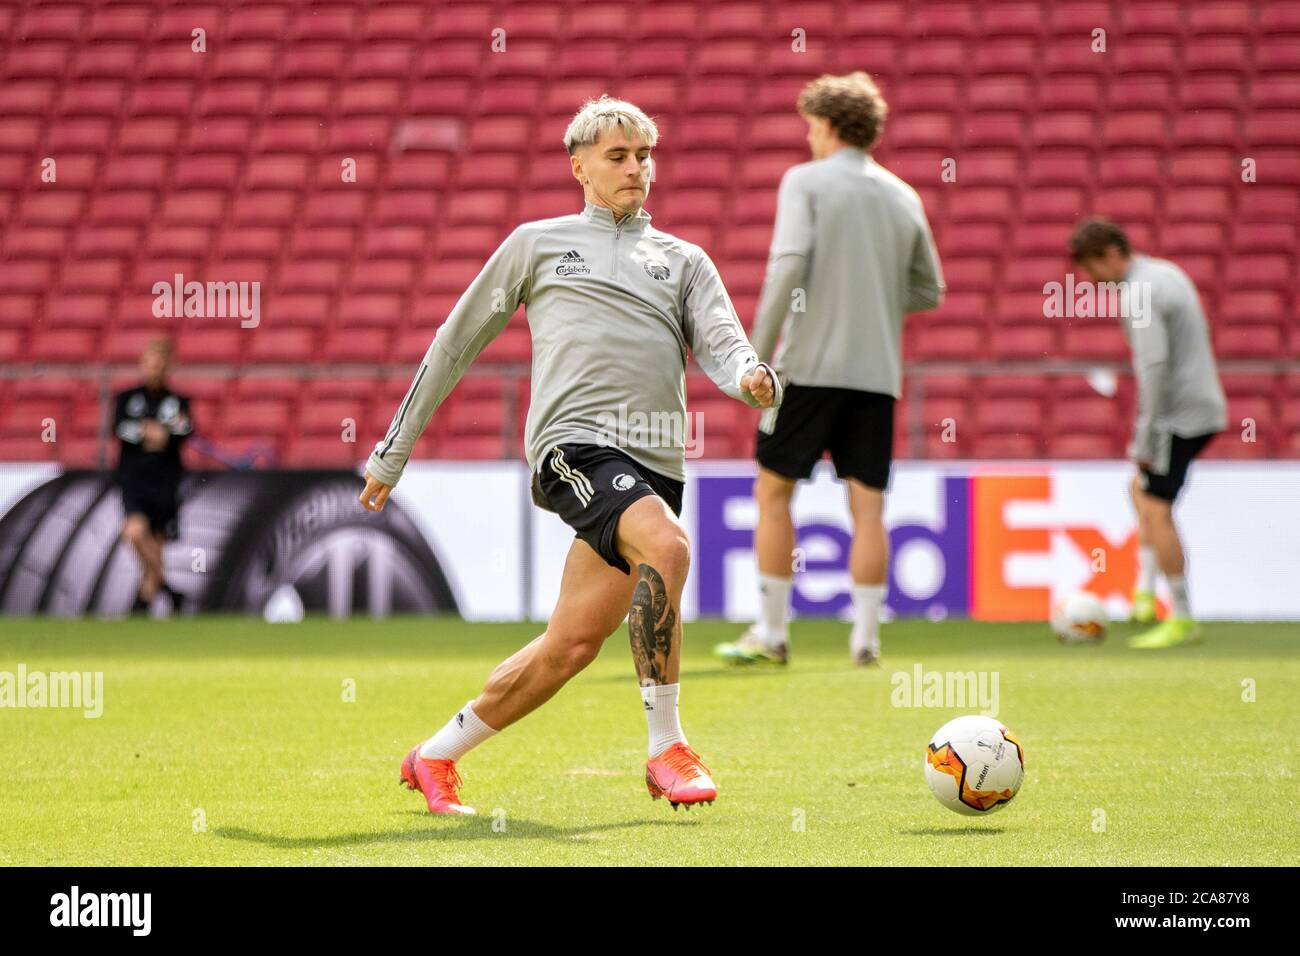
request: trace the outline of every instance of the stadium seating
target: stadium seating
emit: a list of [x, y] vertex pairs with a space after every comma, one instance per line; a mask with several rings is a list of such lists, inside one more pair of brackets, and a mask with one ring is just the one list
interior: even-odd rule
[[[216, 0], [208, 4], [63, 0], [9, 4], [0, 15], [0, 361], [94, 368], [110, 362], [115, 386], [150, 337], [174, 336], [181, 365], [174, 387], [191, 395], [207, 447], [273, 446], [285, 464], [347, 464], [382, 433], [434, 331], [487, 256], [518, 221], [575, 211], [581, 199], [559, 148], [564, 124], [582, 99], [608, 91], [642, 103], [662, 125], [655, 186], [647, 207], [662, 227], [707, 246], [748, 325], [761, 287], [778, 181], [785, 168], [806, 158], [803, 125], [792, 109], [801, 84], [824, 70], [873, 72], [894, 109], [876, 157], [914, 185], [927, 204], [950, 288], [943, 308], [909, 319], [905, 343], [913, 381], [899, 417], [899, 454], [947, 457], [1109, 457], [1122, 454], [1132, 407], [1131, 384], [1108, 400], [1077, 375], [1049, 376], [1042, 362], [1125, 363], [1128, 351], [1117, 326], [1102, 320], [1044, 318], [1042, 283], [1066, 278], [1065, 238], [1079, 217], [1098, 212], [1121, 220], [1146, 251], [1175, 259], [1199, 282], [1220, 360], [1263, 364], [1224, 374], [1233, 418], [1257, 421], [1257, 442], [1216, 441], [1211, 456], [1300, 456], [1300, 288], [1296, 241], [1300, 210], [1300, 13], [1286, 0], [1192, 4], [1147, 0], [1061, 4], [829, 0], [785, 6], [760, 0], [621, 5], [590, 2], [287, 4]], [[520, 454], [531, 345], [521, 312], [450, 399], [416, 452], [443, 457], [496, 458]], [[104, 378], [1, 378], [0, 458], [95, 463]], [[178, 273], [203, 281], [261, 281], [261, 324], [244, 330], [235, 318], [155, 318], [151, 286]], [[724, 401], [692, 372], [692, 407], [705, 415], [707, 457], [750, 454], [757, 413]], [[948, 416], [959, 421], [959, 443], [941, 442], [932, 424]], [[61, 422], [59, 442], [42, 442], [39, 423], [51, 415]], [[336, 439], [345, 419], [356, 421], [356, 455]], [[206, 29], [207, 53], [191, 51], [194, 28]], [[1093, 52], [1094, 29], [1106, 30], [1107, 53]], [[491, 50], [493, 29], [505, 29], [506, 52]], [[44, 158], [56, 161], [56, 181], [41, 178]], [[955, 182], [940, 176], [947, 158], [955, 159]], [[952, 390], [954, 362], [967, 378]]]

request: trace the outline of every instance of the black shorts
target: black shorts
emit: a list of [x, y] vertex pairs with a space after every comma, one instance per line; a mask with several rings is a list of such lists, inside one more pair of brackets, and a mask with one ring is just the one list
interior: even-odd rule
[[533, 499], [540, 507], [556, 513], [611, 566], [630, 575], [631, 567], [616, 550], [616, 530], [619, 517], [632, 503], [647, 495], [658, 495], [680, 517], [684, 484], [647, 468], [616, 448], [591, 444], [565, 443], [550, 449], [539, 464], [533, 485]]
[[757, 438], [756, 459], [763, 468], [790, 479], [807, 479], [825, 451], [829, 449], [838, 477], [856, 479], [868, 487], [883, 490], [887, 487], [892, 455], [895, 399], [891, 395], [852, 389], [791, 384], [786, 387], [782, 404], [777, 408], [766, 411], [761, 418]]
[[178, 536], [178, 517], [179, 511], [178, 482], [169, 480], [145, 481], [138, 479], [120, 480], [125, 515], [142, 514], [148, 521], [151, 532], [162, 535], [168, 540], [176, 540]]
[[1156, 463], [1149, 469], [1142, 469], [1143, 488], [1146, 493], [1170, 502], [1174, 502], [1184, 485], [1190, 464], [1217, 434], [1217, 432], [1186, 438], [1176, 435], [1168, 435], [1168, 468], [1162, 473], [1156, 471]]

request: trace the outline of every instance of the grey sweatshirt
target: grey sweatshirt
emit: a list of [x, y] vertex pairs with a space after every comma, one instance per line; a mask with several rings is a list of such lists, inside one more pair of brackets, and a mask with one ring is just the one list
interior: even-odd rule
[[[791, 167], [782, 179], [768, 267], [752, 337], [760, 359], [770, 362], [783, 324], [786, 333], [775, 364], [787, 381], [805, 385], [830, 386], [901, 395], [902, 375], [901, 339], [904, 314], [936, 308], [943, 301], [944, 285], [938, 256], [920, 198], [913, 189], [863, 151], [848, 146], [823, 159]], [[795, 290], [803, 290], [803, 302], [794, 301]]]
[[1226, 403], [1212, 350], [1207, 322], [1192, 280], [1173, 262], [1136, 254], [1125, 277], [1128, 299], [1137, 295], [1136, 308], [1126, 308], [1120, 323], [1131, 347], [1138, 390], [1137, 413], [1129, 454], [1133, 459], [1152, 461], [1154, 470], [1163, 474], [1168, 468], [1169, 435], [1188, 438], [1220, 431], [1227, 427]]
[[645, 210], [616, 224], [609, 209], [586, 203], [583, 213], [521, 224], [498, 248], [440, 326], [384, 439], [378, 442], [367, 463], [368, 473], [386, 484], [396, 485], [418, 436], [470, 364], [502, 329], [523, 302], [532, 338], [531, 400], [525, 431], [526, 457], [533, 475], [551, 447], [568, 441], [616, 446], [645, 467], [682, 481], [687, 433], [685, 379], [687, 348], [722, 392], [757, 408], [757, 403], [739, 388], [741, 377], [759, 364], [714, 264], [700, 247], [653, 228]]

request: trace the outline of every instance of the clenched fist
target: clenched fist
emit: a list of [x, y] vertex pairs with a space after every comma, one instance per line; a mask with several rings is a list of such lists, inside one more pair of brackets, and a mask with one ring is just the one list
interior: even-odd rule
[[368, 471], [364, 474], [365, 482], [365, 487], [361, 494], [359, 499], [364, 508], [371, 511], [378, 512], [382, 510], [392, 491], [392, 487], [371, 476]]
[[741, 391], [749, 394], [758, 402], [761, 407], [769, 407], [773, 404], [776, 394], [776, 383], [773, 374], [767, 365], [758, 365], [750, 372], [742, 376], [740, 383]]

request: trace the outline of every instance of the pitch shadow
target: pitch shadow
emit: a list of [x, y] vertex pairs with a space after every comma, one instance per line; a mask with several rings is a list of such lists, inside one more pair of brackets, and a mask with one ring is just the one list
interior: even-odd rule
[[317, 849], [409, 843], [526, 839], [564, 843], [581, 841], [581, 836], [609, 831], [650, 826], [698, 826], [694, 820], [648, 819], [567, 827], [551, 825], [514, 817], [506, 817], [506, 830], [498, 833], [492, 829], [493, 816], [453, 817], [434, 821], [424, 810], [396, 811], [399, 816], [428, 820], [432, 827], [381, 832], [354, 832], [328, 835], [292, 837], [257, 831], [242, 827], [216, 827], [211, 832], [220, 838], [292, 850]]

